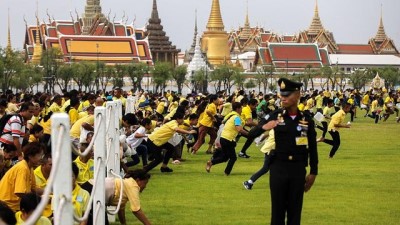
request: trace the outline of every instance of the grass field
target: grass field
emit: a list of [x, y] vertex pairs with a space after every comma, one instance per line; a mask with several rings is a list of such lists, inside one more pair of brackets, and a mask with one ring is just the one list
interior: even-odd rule
[[[386, 123], [374, 124], [372, 119], [359, 116], [352, 124], [352, 129], [342, 129], [340, 132], [342, 144], [333, 160], [328, 158], [330, 147], [323, 143], [318, 143], [319, 159], [319, 174], [313, 187], [309, 192], [305, 194], [302, 217], [302, 224], [327, 225], [400, 225], [400, 124], [396, 123], [393, 114]], [[231, 224], [270, 224], [270, 207], [269, 174], [259, 179], [251, 191], [243, 189], [242, 182], [248, 179], [250, 175], [259, 169], [263, 162], [263, 155], [254, 144], [247, 152], [252, 157], [248, 159], [238, 158], [230, 176], [225, 176], [223, 172], [226, 164], [220, 164], [212, 167], [211, 173], [205, 173], [205, 163], [211, 156], [205, 154], [204, 146], [197, 155], [193, 156], [185, 152], [183, 157], [188, 160], [179, 165], [169, 165], [175, 171], [170, 174], [161, 174], [158, 167], [151, 171], [152, 177], [146, 189], [141, 195], [142, 208], [153, 224], [187, 225], [204, 224]], [[128, 224], [140, 224], [130, 211], [126, 211]], [[237, 153], [241, 148], [245, 139], [241, 138], [237, 148]]]

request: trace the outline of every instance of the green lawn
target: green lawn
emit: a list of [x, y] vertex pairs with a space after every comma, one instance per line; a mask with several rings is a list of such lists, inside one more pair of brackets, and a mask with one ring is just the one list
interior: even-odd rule
[[[342, 144], [334, 159], [327, 159], [330, 147], [323, 143], [318, 143], [319, 157], [319, 174], [311, 191], [305, 194], [302, 217], [302, 224], [329, 225], [396, 225], [400, 224], [400, 126], [392, 115], [386, 123], [374, 124], [372, 119], [359, 116], [352, 124], [352, 129], [342, 129], [340, 132]], [[220, 164], [212, 167], [211, 173], [206, 173], [205, 164], [211, 155], [204, 154], [205, 146], [194, 156], [184, 153], [185, 162], [180, 165], [169, 165], [175, 171], [171, 174], [161, 174], [158, 167], [151, 171], [152, 177], [146, 189], [141, 195], [142, 208], [153, 224], [171, 224], [175, 225], [208, 224], [269, 224], [270, 218], [269, 174], [260, 178], [250, 191], [243, 189], [242, 182], [259, 169], [263, 162], [263, 155], [254, 144], [248, 152], [250, 159], [238, 159], [230, 176], [225, 176], [223, 172], [226, 164]], [[126, 211], [128, 224], [140, 224], [130, 211]], [[241, 138], [237, 148], [237, 153], [241, 148], [245, 139]]]

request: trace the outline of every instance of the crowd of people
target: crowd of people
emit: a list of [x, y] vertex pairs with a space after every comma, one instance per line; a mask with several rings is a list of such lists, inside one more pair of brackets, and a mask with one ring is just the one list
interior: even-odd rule
[[[212, 167], [223, 162], [227, 162], [224, 172], [227, 176], [231, 174], [237, 158], [247, 159], [251, 157], [247, 152], [251, 145], [260, 146], [265, 158], [263, 167], [242, 185], [250, 191], [257, 179], [270, 170], [270, 181], [272, 209], [272, 224], [278, 224], [285, 219], [285, 212], [291, 212], [287, 220], [300, 221], [301, 205], [304, 191], [308, 191], [314, 182], [318, 169], [317, 143], [322, 142], [333, 146], [328, 157], [333, 158], [340, 146], [339, 128], [350, 128], [352, 124], [344, 122], [346, 114], [350, 113], [351, 123], [365, 109], [364, 117], [371, 117], [375, 123], [387, 121], [391, 115], [396, 114], [396, 121], [400, 123], [398, 104], [400, 100], [400, 90], [390, 91], [383, 89], [363, 92], [348, 89], [344, 91], [313, 90], [301, 91], [301, 84], [285, 79], [281, 79], [277, 82], [281, 92], [264, 94], [239, 90], [231, 94], [222, 91], [212, 94], [192, 93], [184, 96], [170, 91], [162, 93], [149, 93], [145, 91], [129, 92], [116, 88], [111, 92], [84, 93], [74, 90], [52, 95], [45, 93], [13, 93], [9, 91], [0, 97], [0, 207], [8, 208], [8, 212], [15, 214], [15, 220], [6, 218], [0, 213], [0, 221], [4, 221], [8, 224], [19, 224], [27, 220], [39, 201], [47, 182], [52, 167], [51, 144], [51, 116], [56, 113], [68, 113], [70, 120], [71, 154], [73, 158], [73, 184], [72, 191], [74, 212], [79, 218], [84, 215], [91, 191], [94, 175], [93, 146], [88, 155], [84, 156], [76, 154], [86, 150], [92, 141], [94, 128], [94, 108], [100, 106], [105, 106], [106, 101], [120, 100], [123, 108], [123, 115], [120, 127], [120, 137], [121, 167], [126, 175], [123, 182], [126, 187], [123, 193], [117, 193], [122, 183], [117, 178], [106, 181], [106, 201], [110, 206], [118, 203], [119, 196], [123, 195], [122, 207], [118, 215], [121, 224], [126, 224], [125, 213], [125, 205], [129, 202], [133, 214], [144, 224], [152, 224], [140, 207], [139, 194], [144, 189], [150, 178], [149, 172], [160, 164], [160, 173], [170, 173], [174, 170], [167, 166], [170, 162], [177, 164], [184, 163], [183, 152], [195, 155], [201, 150], [210, 155], [211, 159], [206, 162], [205, 169], [210, 173]], [[54, 212], [50, 202], [39, 219], [50, 223]], [[289, 189], [285, 187], [286, 180], [282, 180], [283, 173], [290, 173], [288, 179], [294, 181], [295, 185]], [[246, 138], [245, 143], [237, 154], [235, 148], [240, 138]], [[126, 106], [129, 97], [134, 103], [134, 109], [128, 112]], [[291, 201], [290, 209], [279, 203], [283, 201]], [[323, 132], [320, 137], [316, 137], [315, 127]], [[90, 218], [78, 224], [93, 224]], [[310, 174], [306, 176], [305, 167], [310, 164]], [[209, 135], [207, 147], [202, 147]]]

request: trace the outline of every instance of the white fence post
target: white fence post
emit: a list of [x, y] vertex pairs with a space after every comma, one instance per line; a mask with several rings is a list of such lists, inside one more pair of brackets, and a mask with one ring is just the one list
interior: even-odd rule
[[115, 134], [116, 140], [114, 143], [114, 147], [115, 153], [114, 151], [115, 168], [114, 172], [118, 174], [119, 174], [121, 169], [120, 166], [120, 144], [119, 140], [120, 134], [120, 124], [122, 120], [122, 102], [119, 100], [116, 101], [116, 108], [115, 127]]
[[126, 103], [125, 114], [132, 113], [134, 113], [135, 109], [135, 98], [133, 96], [129, 96], [126, 101]]
[[[106, 144], [106, 107], [96, 107], [95, 110], [95, 127], [94, 125], [95, 133], [98, 129], [98, 135], [95, 141], [94, 162], [94, 168], [100, 167], [99, 174], [94, 174], [95, 177], [98, 176], [94, 185], [97, 186], [95, 193], [91, 193], [94, 195], [93, 208], [93, 215], [98, 216], [93, 218], [93, 224], [100, 225], [105, 225], [105, 186], [106, 168], [105, 161], [107, 156], [106, 151], [107, 151]], [[101, 204], [98, 209], [97, 204]], [[101, 120], [98, 119], [101, 117]]]
[[[59, 224], [73, 224], [74, 222], [73, 216], [72, 197], [72, 170], [71, 147], [71, 142], [69, 134], [70, 129], [69, 118], [67, 114], [63, 113], [58, 113], [52, 116], [52, 133], [51, 137], [52, 149], [52, 154], [54, 158], [58, 154], [61, 159], [59, 161], [59, 165], [52, 165], [62, 168], [62, 175], [58, 176], [55, 176], [53, 190], [53, 198], [54, 218], [62, 218], [62, 222]], [[66, 200], [64, 204], [60, 207], [63, 207], [61, 211], [58, 210], [60, 206], [60, 202], [61, 198], [65, 198]], [[63, 138], [59, 139], [60, 129], [62, 125], [64, 128]], [[58, 145], [62, 149], [56, 149]], [[60, 139], [62, 143], [57, 143]], [[58, 215], [59, 211], [61, 215]], [[60, 225], [56, 223], [55, 225]]]
[[[111, 170], [116, 171], [114, 157], [115, 159], [115, 142], [119, 143], [119, 137], [116, 136], [116, 123], [115, 125], [116, 120], [115, 118], [117, 115], [116, 103], [114, 101], [112, 102], [107, 102], [106, 107], [106, 119], [107, 123], [105, 124], [109, 124], [109, 127], [105, 128], [107, 129], [107, 136], [106, 134], [107, 139], [106, 146], [110, 148], [108, 149], [107, 150], [107, 177], [113, 177], [113, 176], [109, 171]], [[111, 144], [109, 144], [110, 138], [111, 140]]]

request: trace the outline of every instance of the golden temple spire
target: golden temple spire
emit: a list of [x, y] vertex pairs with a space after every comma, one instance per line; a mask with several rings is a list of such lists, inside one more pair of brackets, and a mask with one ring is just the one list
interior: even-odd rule
[[40, 27], [38, 13], [38, 0], [37, 3], [37, 11], [36, 15], [37, 23], [37, 29], [35, 37], [34, 50], [34, 52], [32, 58], [32, 62], [35, 64], [40, 64], [40, 62], [42, 54], [42, 47], [40, 41]]
[[318, 0], [316, 0], [315, 8], [314, 13], [314, 18], [313, 16], [312, 22], [308, 30], [308, 35], [318, 35], [319, 32], [324, 29], [321, 22], [319, 15], [318, 4]]
[[224, 26], [221, 14], [219, 0], [213, 0], [212, 5], [212, 7], [208, 23], [207, 24], [207, 30], [210, 31], [222, 31], [224, 30]]
[[245, 39], [246, 39], [250, 38], [251, 34], [251, 29], [249, 20], [248, 5], [248, 0], [246, 1], [247, 5], [246, 10], [246, 14], [245, 23], [243, 28], [240, 34], [240, 38]]
[[377, 33], [375, 37], [375, 42], [383, 42], [386, 38], [387, 40], [387, 38], [384, 27], [383, 22], [383, 14], [382, 5], [381, 7], [381, 14], [379, 27]]
[[12, 51], [11, 40], [10, 21], [10, 10], [8, 7], [8, 38], [6, 52], [8, 53]]

